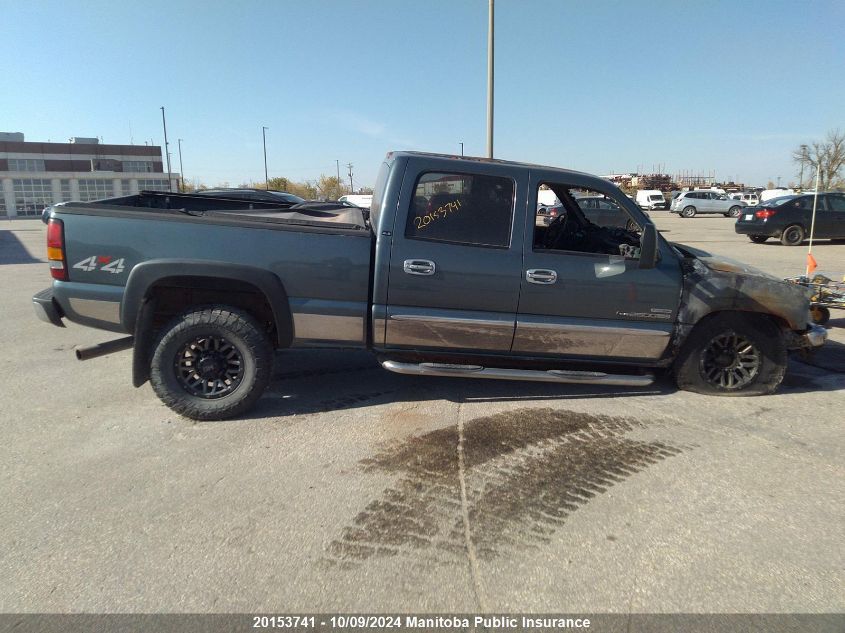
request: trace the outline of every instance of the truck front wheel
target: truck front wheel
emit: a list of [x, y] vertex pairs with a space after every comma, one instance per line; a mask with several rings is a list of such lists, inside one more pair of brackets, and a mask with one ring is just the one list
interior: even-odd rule
[[272, 375], [273, 349], [269, 339], [255, 319], [245, 312], [231, 307], [207, 307], [193, 309], [174, 318], [162, 331], [154, 348], [150, 371], [150, 379], [153, 389], [162, 402], [177, 413], [196, 420], [217, 420], [230, 418], [246, 411], [260, 398]]
[[675, 378], [680, 389], [709, 395], [743, 396], [762, 395], [774, 393], [782, 382], [787, 367], [787, 352], [785, 343], [777, 327], [763, 317], [736, 313], [728, 313], [715, 316], [693, 329], [674, 365]]

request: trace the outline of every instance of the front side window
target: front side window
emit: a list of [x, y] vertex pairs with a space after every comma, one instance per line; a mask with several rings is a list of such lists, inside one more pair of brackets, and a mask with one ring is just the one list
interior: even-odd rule
[[547, 251], [562, 251], [614, 255], [629, 258], [639, 258], [641, 226], [611, 197], [599, 191], [563, 184], [547, 183], [560, 201], [560, 205], [549, 209], [546, 214], [537, 214], [535, 221], [534, 250]]
[[481, 175], [447, 173], [425, 173], [417, 181], [405, 231], [405, 238], [457, 243], [476, 246], [509, 247], [514, 203], [514, 182], [507, 178]]

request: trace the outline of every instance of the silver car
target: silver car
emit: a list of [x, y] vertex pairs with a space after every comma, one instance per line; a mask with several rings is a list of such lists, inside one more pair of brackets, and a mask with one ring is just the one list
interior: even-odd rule
[[741, 215], [742, 209], [749, 205], [744, 201], [731, 199], [724, 194], [715, 191], [702, 190], [682, 192], [672, 200], [671, 212], [679, 214], [681, 217], [690, 218], [698, 214], [717, 213], [729, 217], [737, 218]]

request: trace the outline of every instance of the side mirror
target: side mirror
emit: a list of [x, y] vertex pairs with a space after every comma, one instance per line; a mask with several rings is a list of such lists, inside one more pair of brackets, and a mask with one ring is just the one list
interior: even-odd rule
[[642, 231], [640, 243], [640, 251], [639, 269], [648, 269], [655, 268], [658, 260], [658, 256], [659, 252], [657, 242], [658, 239], [656, 226], [652, 223], [646, 223]]

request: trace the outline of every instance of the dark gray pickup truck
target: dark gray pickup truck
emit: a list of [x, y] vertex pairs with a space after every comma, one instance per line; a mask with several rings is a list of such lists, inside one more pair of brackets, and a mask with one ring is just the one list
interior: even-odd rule
[[[376, 353], [385, 369], [408, 374], [619, 385], [648, 385], [660, 369], [672, 370], [680, 388], [717, 395], [772, 394], [783, 380], [789, 349], [820, 346], [826, 331], [810, 324], [808, 300], [802, 289], [743, 265], [666, 241], [644, 213], [611, 183], [583, 173], [504, 161], [401, 152], [388, 154], [380, 170], [369, 214], [358, 208], [238, 208], [236, 201], [152, 193], [93, 202], [56, 204], [49, 212], [48, 249], [53, 285], [32, 298], [39, 318], [59, 326], [63, 319], [131, 336], [77, 351], [81, 359], [132, 347], [134, 386], [150, 381], [157, 395], [172, 409], [194, 419], [220, 419], [240, 414], [254, 404], [270, 380], [276, 349], [295, 347], [367, 348]], [[600, 226], [587, 219], [578, 199], [604, 197], [622, 216]], [[537, 221], [538, 189], [551, 188], [563, 206], [550, 224]]]

